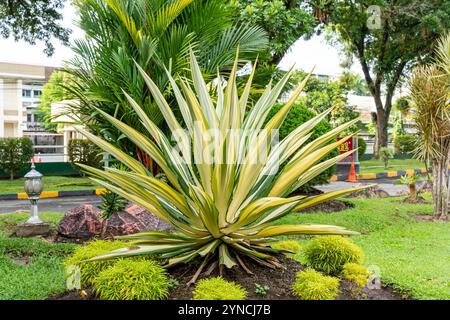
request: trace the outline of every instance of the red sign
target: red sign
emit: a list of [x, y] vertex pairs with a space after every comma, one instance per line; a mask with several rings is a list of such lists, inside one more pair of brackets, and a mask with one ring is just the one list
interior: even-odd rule
[[[353, 150], [353, 138], [350, 138], [348, 139], [338, 146], [339, 154], [342, 154], [347, 152]], [[340, 161], [341, 162], [351, 162], [355, 161], [354, 156], [355, 153], [352, 153]], [[338, 141], [342, 139], [341, 138], [337, 138]]]

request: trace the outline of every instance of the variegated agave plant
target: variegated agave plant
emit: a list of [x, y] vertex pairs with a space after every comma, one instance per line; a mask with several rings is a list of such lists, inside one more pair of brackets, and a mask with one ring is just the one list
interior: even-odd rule
[[[230, 268], [238, 264], [248, 271], [244, 257], [270, 267], [281, 266], [274, 255], [280, 251], [270, 247], [274, 236], [287, 235], [326, 235], [333, 234], [348, 235], [356, 233], [337, 226], [304, 224], [300, 225], [274, 225], [273, 222], [289, 213], [347, 193], [356, 189], [331, 192], [315, 196], [287, 196], [314, 177], [351, 153], [351, 151], [320, 163], [323, 157], [338, 146], [337, 135], [354, 124], [356, 120], [345, 124], [308, 143], [308, 139], [314, 126], [328, 115], [330, 109], [303, 124], [282, 140], [269, 146], [265, 149], [261, 147], [281, 125], [291, 107], [300, 94], [309, 76], [297, 87], [289, 101], [265, 125], [267, 116], [293, 71], [288, 72], [275, 86], [269, 84], [259, 100], [249, 109], [247, 105], [254, 69], [242, 94], [238, 96], [236, 85], [236, 61], [225, 85], [219, 81], [212, 96], [212, 88], [205, 83], [195, 57], [191, 52], [191, 65], [192, 81], [182, 80], [176, 81], [169, 75], [170, 82], [183, 118], [185, 128], [180, 124], [160, 91], [150, 77], [140, 70], [153, 97], [172, 132], [177, 132], [179, 136], [179, 152], [173, 152], [172, 144], [160, 129], [152, 122], [139, 105], [126, 95], [152, 139], [98, 109], [109, 121], [153, 159], [167, 176], [168, 184], [154, 177], [141, 163], [104, 140], [80, 129], [86, 137], [128, 167], [127, 171], [110, 168], [102, 170], [80, 165], [94, 180], [108, 189], [146, 208], [172, 225], [176, 232], [149, 231], [120, 238], [130, 240], [130, 247], [94, 258], [94, 260], [123, 256], [157, 254], [168, 267], [202, 257], [203, 261], [197, 273], [209, 262]], [[254, 132], [253, 140], [241, 135], [229, 134], [230, 129], [241, 129], [245, 132]], [[268, 161], [250, 161], [251, 157], [262, 150]], [[223, 134], [217, 139], [206, 139], [211, 128]]]

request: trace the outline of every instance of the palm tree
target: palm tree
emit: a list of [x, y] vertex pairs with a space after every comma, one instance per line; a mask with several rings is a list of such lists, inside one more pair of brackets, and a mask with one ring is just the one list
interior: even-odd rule
[[[125, 151], [138, 157], [147, 167], [151, 166], [151, 160], [135, 145], [108, 122], [95, 108], [99, 109], [117, 118], [141, 132], [145, 132], [135, 112], [126, 99], [123, 90], [141, 105], [147, 115], [158, 125], [162, 125], [162, 116], [137, 67], [141, 66], [154, 81], [170, 105], [174, 105], [174, 95], [168, 81], [167, 72], [184, 76], [189, 65], [189, 50], [193, 50], [196, 54], [205, 77], [211, 79], [217, 76], [217, 72], [228, 71], [233, 62], [237, 47], [240, 47], [241, 66], [248, 59], [252, 59], [267, 46], [267, 37], [262, 28], [244, 25], [235, 25], [229, 7], [220, 0], [74, 0], [79, 12], [79, 25], [86, 33], [85, 39], [76, 41], [74, 48], [76, 55], [70, 62], [70, 67], [67, 71], [75, 76], [78, 82], [71, 89], [81, 103], [72, 110], [73, 115], [84, 120], [84, 124], [96, 133], [111, 141]], [[179, 110], [174, 110], [178, 117]]]
[[449, 101], [450, 75], [449, 71], [450, 59], [450, 34], [440, 40], [436, 49], [437, 57], [435, 61], [432, 65], [419, 67], [414, 70], [410, 83], [411, 97], [416, 111], [415, 120], [418, 136], [417, 143], [416, 156], [423, 159], [430, 159], [432, 167], [433, 179], [433, 187], [434, 215], [435, 219], [448, 220], [449, 182], [448, 168], [450, 161], [450, 110]]

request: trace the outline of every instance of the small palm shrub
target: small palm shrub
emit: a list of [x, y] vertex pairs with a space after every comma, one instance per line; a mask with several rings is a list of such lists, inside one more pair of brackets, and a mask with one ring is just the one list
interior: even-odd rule
[[227, 281], [220, 277], [213, 278], [203, 279], [198, 282], [193, 292], [193, 299], [196, 300], [245, 300], [247, 295], [246, 290], [239, 285], [231, 281]]
[[[177, 231], [173, 233], [152, 231], [121, 237], [131, 241], [132, 247], [99, 256], [96, 260], [108, 259], [119, 256], [158, 254], [167, 267], [197, 259], [204, 260], [199, 265], [200, 271], [212, 258], [221, 266], [229, 268], [238, 265], [245, 269], [242, 257], [246, 257], [266, 266], [281, 267], [274, 254], [278, 252], [267, 244], [271, 237], [289, 235], [358, 234], [341, 227], [309, 224], [276, 225], [272, 223], [293, 211], [300, 210], [355, 190], [351, 189], [335, 191], [310, 197], [289, 195], [340, 160], [352, 153], [351, 151], [321, 162], [322, 158], [334, 150], [353, 134], [337, 142], [337, 136], [355, 123], [358, 118], [323, 134], [312, 141], [307, 142], [314, 127], [330, 113], [331, 109], [321, 113], [302, 124], [280, 141], [272, 141], [292, 106], [302, 91], [309, 76], [295, 89], [291, 99], [264, 125], [267, 116], [293, 72], [288, 72], [277, 84], [269, 85], [251, 109], [247, 103], [252, 81], [251, 75], [243, 92], [239, 97], [236, 87], [237, 58], [225, 85], [219, 80], [214, 91], [209, 90], [193, 53], [190, 62], [192, 79], [178, 78], [178, 82], [168, 73], [170, 83], [183, 118], [182, 124], [177, 120], [172, 108], [154, 82], [143, 69], [139, 69], [154, 100], [169, 127], [179, 142], [174, 153], [174, 146], [138, 103], [127, 95], [128, 103], [135, 111], [146, 131], [142, 133], [99, 109], [97, 111], [153, 160], [167, 177], [168, 183], [154, 177], [142, 163], [102, 138], [82, 129], [77, 129], [89, 139], [126, 166], [127, 171], [109, 167], [102, 170], [80, 164], [83, 169], [91, 175], [93, 180], [119, 195], [144, 207], [172, 225]], [[211, 96], [212, 91], [218, 94]]]
[[415, 173], [413, 173], [413, 174], [401, 176], [400, 181], [401, 183], [409, 186], [409, 197], [414, 200], [415, 198], [416, 200], [417, 196], [416, 182], [420, 179], [420, 175]]
[[296, 274], [296, 280], [292, 288], [293, 292], [299, 299], [304, 300], [333, 300], [337, 298], [339, 294], [339, 279], [331, 276], [326, 276], [315, 270], [311, 269], [307, 269]]
[[121, 241], [112, 241], [96, 240], [90, 242], [84, 246], [77, 247], [72, 255], [64, 263], [67, 268], [72, 265], [76, 265], [80, 268], [81, 276], [81, 286], [85, 287], [93, 284], [95, 278], [100, 272], [114, 264], [114, 260], [93, 261], [85, 262], [81, 262], [90, 259], [96, 256], [104, 254], [117, 249], [126, 247], [125, 243]]
[[357, 285], [358, 288], [362, 288], [366, 286], [368, 279], [370, 275], [369, 271], [363, 266], [359, 264], [355, 263], [346, 263], [343, 267], [342, 274], [342, 278], [352, 282]]
[[362, 263], [364, 255], [362, 249], [348, 239], [340, 236], [319, 236], [310, 242], [303, 250], [307, 265], [313, 268], [324, 272], [328, 274], [339, 274], [346, 263]]
[[96, 295], [103, 300], [160, 300], [167, 297], [170, 285], [166, 270], [159, 265], [155, 260], [145, 260], [141, 259], [137, 260], [124, 259], [118, 261], [112, 266], [99, 273], [94, 282], [94, 290]]
[[102, 203], [98, 208], [103, 211], [102, 218], [107, 219], [113, 214], [116, 212], [119, 212], [125, 209], [127, 205], [127, 200], [119, 195], [113, 192], [108, 191], [106, 192], [101, 194], [102, 202]]
[[384, 166], [386, 170], [387, 169], [389, 165], [389, 160], [393, 158], [395, 153], [394, 149], [387, 147], [381, 147], [379, 151], [379, 155], [380, 159], [384, 162]]
[[291, 251], [287, 254], [293, 255], [297, 254], [301, 249], [301, 245], [296, 241], [292, 240], [288, 240], [284, 241], [281, 241], [273, 244], [271, 247], [278, 250], [284, 250]]

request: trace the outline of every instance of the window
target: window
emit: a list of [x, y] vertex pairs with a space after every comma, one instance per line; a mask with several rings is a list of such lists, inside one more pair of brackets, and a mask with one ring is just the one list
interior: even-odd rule
[[32, 122], [33, 121], [32, 118], [32, 114], [27, 114], [27, 120], [28, 122]]
[[41, 90], [34, 90], [33, 92], [33, 96], [36, 97], [41, 95], [42, 94]]
[[29, 89], [22, 89], [22, 97], [31, 97], [31, 90]]

